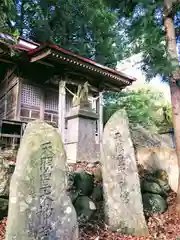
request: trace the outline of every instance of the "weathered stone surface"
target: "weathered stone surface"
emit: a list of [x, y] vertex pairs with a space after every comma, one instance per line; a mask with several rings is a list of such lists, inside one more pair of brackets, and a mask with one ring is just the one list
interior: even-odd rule
[[155, 148], [159, 147], [166, 148], [173, 148], [173, 144], [171, 135], [166, 136], [159, 134], [153, 133], [149, 130], [140, 125], [136, 125], [138, 126], [131, 126], [130, 130], [133, 144], [136, 149], [143, 148]]
[[137, 160], [139, 164], [143, 165], [143, 167], [149, 171], [164, 170], [168, 173], [168, 181], [171, 188], [177, 193], [178, 183], [179, 170], [177, 158], [175, 150], [167, 147], [157, 147], [155, 148], [139, 148], [136, 150], [136, 154]]
[[93, 214], [96, 210], [96, 207], [94, 203], [89, 197], [85, 196], [79, 196], [76, 200], [74, 204], [74, 206], [76, 210], [80, 224], [82, 224], [86, 222], [91, 218]]
[[147, 235], [148, 232], [143, 212], [143, 208], [138, 175], [134, 151], [130, 135], [127, 116], [124, 110], [120, 110], [113, 115], [108, 122], [105, 127], [104, 131], [102, 148], [101, 157], [102, 168], [103, 184], [105, 203], [105, 212], [107, 223], [113, 230], [117, 230], [124, 233], [128, 234], [137, 235]]
[[142, 195], [144, 210], [145, 212], [152, 213], [162, 213], [166, 211], [167, 207], [167, 203], [163, 198], [163, 197], [157, 194], [150, 193], [146, 193]]
[[68, 128], [67, 134], [66, 149], [68, 160], [68, 161], [72, 163], [76, 163], [77, 161], [81, 161], [94, 162], [98, 160], [99, 158], [98, 152], [96, 150], [97, 148], [95, 138], [96, 120], [98, 119], [98, 115], [90, 108], [84, 108], [83, 106], [79, 105], [70, 109], [69, 113], [66, 117]]
[[59, 240], [74, 240], [78, 239], [78, 235], [77, 218], [75, 210], [69, 198], [66, 193], [67, 182], [66, 177], [66, 157], [61, 139], [59, 135], [55, 129], [47, 124], [39, 120], [37, 120], [28, 124], [21, 142], [17, 157], [16, 167], [10, 185], [10, 197], [6, 240], [30, 240], [39, 239], [50, 240], [54, 239]]

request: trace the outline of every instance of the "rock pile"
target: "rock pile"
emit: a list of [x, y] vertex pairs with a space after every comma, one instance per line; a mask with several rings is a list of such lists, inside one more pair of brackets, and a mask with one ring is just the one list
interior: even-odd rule
[[170, 188], [168, 181], [168, 175], [166, 171], [162, 170], [157, 170], [159, 171], [151, 172], [147, 172], [147, 173], [141, 180], [141, 188], [143, 204], [145, 213], [148, 215], [148, 214], [157, 213], [162, 213], [166, 211], [168, 206], [167, 203], [167, 199]]
[[[69, 177], [69, 194], [79, 217], [79, 222], [82, 223], [87, 222], [93, 215], [96, 209], [90, 209], [90, 204], [96, 207], [97, 211], [99, 211], [99, 204], [102, 204], [103, 198], [102, 175], [101, 168], [101, 164], [89, 164], [81, 162], [81, 163], [74, 165], [70, 172]], [[144, 212], [147, 215], [159, 212], [161, 213], [166, 211], [168, 206], [167, 202], [167, 198], [171, 189], [168, 182], [168, 176], [167, 172], [163, 170], [159, 170], [154, 172], [145, 171], [144, 169], [139, 169], [140, 181]], [[87, 204], [92, 201], [94, 203]]]
[[88, 221], [89, 221], [98, 207], [97, 208], [98, 203], [102, 201], [103, 199], [103, 190], [101, 182], [102, 179], [101, 174], [101, 167], [96, 164], [87, 164], [89, 165], [83, 167], [83, 163], [80, 163], [81, 167], [80, 167], [75, 170], [73, 169], [69, 172], [68, 183], [69, 188], [68, 189], [68, 193], [76, 210], [78, 217], [78, 221], [80, 225], [82, 225]]
[[[92, 163], [83, 162], [69, 166], [69, 170], [68, 185], [69, 186], [68, 193], [76, 210], [78, 217], [78, 221], [80, 225], [88, 222], [94, 215], [98, 214], [100, 208], [103, 204], [102, 172], [100, 163]], [[139, 169], [139, 173], [141, 178], [141, 188], [143, 204], [144, 210], [146, 214], [150, 214], [158, 212], [165, 212], [167, 208], [167, 198], [170, 188], [168, 181], [168, 176], [166, 172], [162, 170], [151, 172], [146, 171], [146, 173], [144, 169]], [[6, 153], [5, 155], [1, 153], [0, 156], [0, 215], [1, 220], [5, 216], [7, 216], [8, 205], [9, 191], [9, 184], [11, 176], [14, 170], [14, 163], [12, 155]]]

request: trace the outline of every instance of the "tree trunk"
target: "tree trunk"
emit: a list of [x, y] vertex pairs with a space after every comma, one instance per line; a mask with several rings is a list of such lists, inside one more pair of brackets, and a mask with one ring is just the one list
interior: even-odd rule
[[[168, 0], [164, 0], [165, 11], [164, 18], [164, 23], [166, 31], [166, 34], [167, 46], [169, 54], [172, 60], [171, 61], [174, 69], [170, 77], [169, 81], [170, 85], [171, 97], [173, 116], [173, 123], [175, 136], [176, 150], [178, 162], [178, 166], [179, 170], [180, 170], [180, 84], [178, 88], [178, 86], [175, 81], [180, 81], [178, 57], [177, 51], [175, 30], [172, 11], [173, 3], [179, 2], [178, 1]], [[180, 171], [179, 172], [178, 186], [177, 197], [177, 210], [180, 214]]]

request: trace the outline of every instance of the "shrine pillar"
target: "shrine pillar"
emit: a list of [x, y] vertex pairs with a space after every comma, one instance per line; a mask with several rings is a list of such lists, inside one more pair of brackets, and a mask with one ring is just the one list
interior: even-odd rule
[[65, 120], [66, 104], [66, 88], [65, 90], [66, 82], [64, 81], [60, 81], [59, 84], [59, 98], [58, 115], [58, 130], [61, 136], [63, 143], [65, 142]]

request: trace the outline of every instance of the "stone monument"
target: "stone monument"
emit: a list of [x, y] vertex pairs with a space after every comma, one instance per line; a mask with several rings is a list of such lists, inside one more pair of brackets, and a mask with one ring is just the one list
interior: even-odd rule
[[60, 136], [54, 128], [40, 120], [38, 120], [28, 124], [21, 142], [17, 157], [16, 167], [11, 180], [10, 189], [9, 207], [7, 227], [6, 240], [78, 240], [78, 229], [76, 213], [70, 199], [66, 193], [66, 186], [67, 182], [66, 177], [66, 157], [63, 145]]
[[70, 111], [66, 117], [67, 123], [67, 129], [68, 127], [67, 136], [66, 148], [68, 155], [68, 162], [87, 161], [97, 161], [96, 144], [95, 140], [96, 122], [97, 118], [98, 120], [98, 115], [93, 111], [88, 100], [88, 83], [86, 82], [83, 86], [79, 85], [77, 93], [73, 98], [72, 107]]
[[148, 234], [148, 230], [147, 228], [143, 211], [142, 199], [140, 189], [140, 184], [139, 180], [138, 173], [134, 151], [129, 130], [129, 126], [128, 119], [124, 110], [120, 110], [113, 115], [107, 123], [104, 130], [103, 139], [101, 149], [101, 158], [102, 168], [103, 184], [105, 204], [105, 211], [106, 221], [112, 230], [118, 231], [122, 233], [137, 236], [143, 236]]

